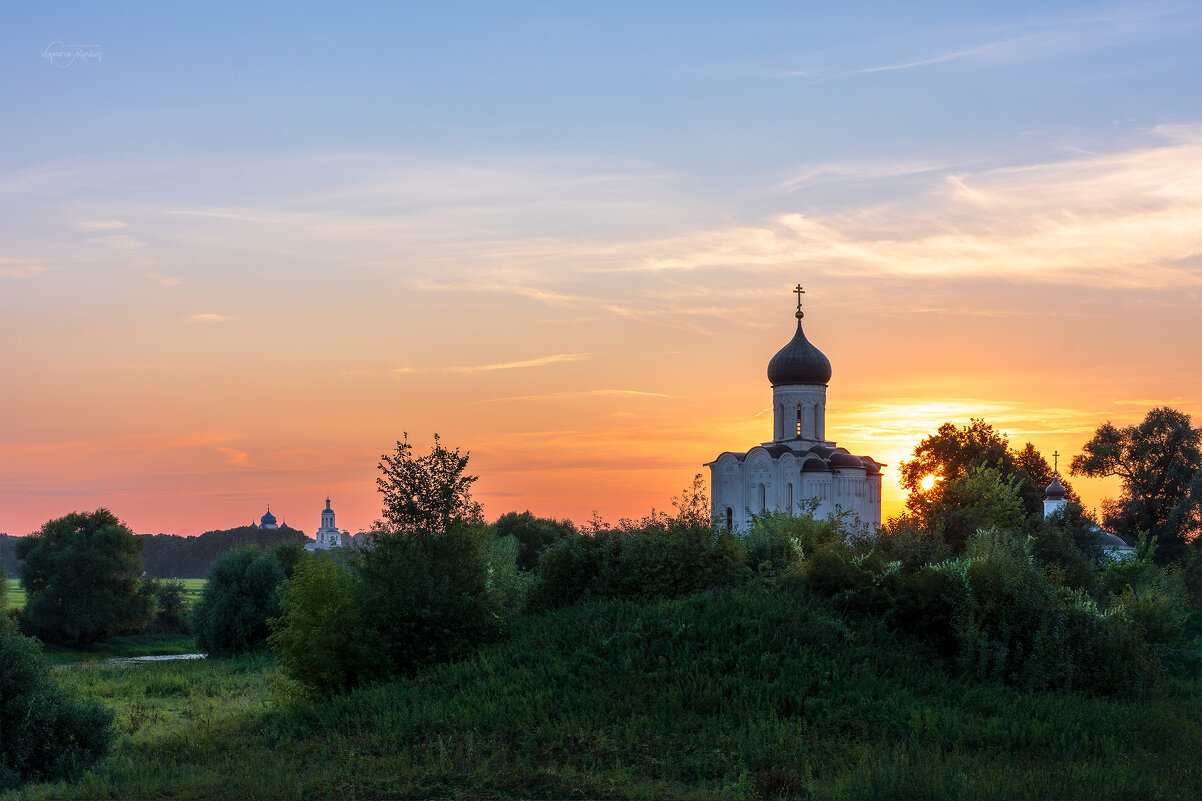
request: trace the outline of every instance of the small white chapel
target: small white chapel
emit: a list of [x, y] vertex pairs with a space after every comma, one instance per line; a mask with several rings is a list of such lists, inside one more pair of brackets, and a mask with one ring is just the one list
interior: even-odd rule
[[732, 530], [745, 529], [752, 514], [772, 510], [802, 511], [813, 498], [818, 519], [847, 512], [851, 518], [873, 529], [881, 524], [881, 469], [884, 465], [867, 456], [855, 456], [826, 437], [825, 419], [828, 385], [833, 373], [829, 359], [805, 338], [801, 297], [804, 291], [799, 283], [793, 292], [798, 295], [794, 337], [768, 362], [767, 375], [773, 391], [773, 439], [743, 452], [725, 452], [709, 463], [713, 519]]

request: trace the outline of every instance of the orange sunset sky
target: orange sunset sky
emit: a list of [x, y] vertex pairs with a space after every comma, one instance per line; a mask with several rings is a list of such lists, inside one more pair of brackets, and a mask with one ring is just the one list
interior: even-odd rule
[[[790, 6], [700, 7], [688, 21], [649, 8], [493, 10], [491, 6], [276, 17], [219, 3], [205, 16], [167, 6], [133, 19], [111, 10], [4, 7], [0, 37], [0, 531], [23, 535], [62, 513], [108, 506], [137, 532], [193, 534], [250, 523], [266, 511], [311, 534], [327, 494], [343, 527], [355, 532], [379, 517], [376, 462], [404, 433], [424, 452], [434, 435], [467, 451], [488, 519], [516, 509], [583, 522], [595, 511], [610, 521], [666, 508], [707, 460], [772, 438], [766, 363], [793, 335], [794, 283], [805, 286], [806, 334], [832, 361], [826, 433], [840, 444], [885, 463], [884, 514], [901, 510], [896, 466], [940, 423], [979, 417], [1066, 464], [1100, 423], [1133, 424], [1155, 405], [1173, 405], [1202, 425], [1202, 114], [1197, 95], [1199, 11], [1182, 5], [1008, 4], [925, 17], [829, 10], [804, 17]], [[1088, 508], [1120, 489], [1114, 481], [1075, 479]], [[47, 46], [58, 41], [95, 44], [70, 61]]]

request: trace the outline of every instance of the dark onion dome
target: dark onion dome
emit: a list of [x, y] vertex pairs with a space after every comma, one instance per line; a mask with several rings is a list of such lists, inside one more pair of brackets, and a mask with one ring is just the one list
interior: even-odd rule
[[1052, 482], [1046, 487], [1044, 495], [1046, 500], [1052, 501], [1055, 500], [1064, 500], [1066, 497], [1066, 491], [1058, 480], [1058, 476], [1054, 476]]
[[269, 510], [262, 516], [260, 521], [261, 525], [276, 524], [277, 521], [274, 515]]
[[832, 376], [830, 360], [806, 338], [799, 318], [795, 335], [790, 342], [773, 356], [769, 363], [767, 372], [770, 383], [773, 387], [784, 385], [803, 384], [817, 384], [826, 385]]

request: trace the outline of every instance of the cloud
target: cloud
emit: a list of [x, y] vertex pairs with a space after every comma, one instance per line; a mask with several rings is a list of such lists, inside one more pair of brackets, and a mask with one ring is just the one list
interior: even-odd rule
[[217, 450], [226, 456], [228, 465], [238, 467], [251, 467], [249, 460], [249, 454], [248, 452], [226, 447], [218, 447]]
[[115, 234], [115, 235], [93, 238], [92, 241], [99, 243], [116, 250], [130, 250], [144, 247], [145, 243], [130, 235], [124, 234]]
[[45, 271], [46, 267], [24, 260], [20, 259], [0, 257], [0, 276], [18, 278], [28, 278]]
[[576, 361], [587, 358], [592, 354], [584, 353], [571, 353], [569, 354], [556, 354], [524, 360], [482, 365], [418, 368], [406, 367], [393, 369], [393, 375], [399, 376], [417, 373], [436, 373], [469, 374], [502, 370], [538, 367], [556, 363]]
[[811, 84], [863, 75], [902, 71], [962, 61], [1026, 63], [1055, 59], [1125, 43], [1155, 40], [1197, 26], [1194, 21], [1181, 15], [1181, 5], [1161, 3], [1122, 4], [1018, 22], [1002, 27], [990, 26], [977, 31], [954, 31], [949, 35], [971, 42], [959, 46], [951, 45], [930, 55], [916, 55], [889, 63], [847, 69], [823, 75], [818, 69], [794, 70], [778, 73], [782, 77], [811, 78]]
[[84, 231], [111, 230], [120, 229], [126, 226], [125, 222], [118, 220], [96, 220], [94, 221], [85, 221], [77, 222], [75, 226], [78, 230]]
[[621, 389], [598, 389], [600, 390], [568, 391], [552, 393], [502, 397], [477, 401], [468, 405], [476, 405], [500, 402], [519, 401], [568, 400], [589, 397], [625, 396], [638, 397], [668, 398], [672, 396], [660, 393]]
[[230, 319], [228, 316], [214, 313], [200, 313], [189, 316], [189, 320], [192, 322], [218, 322]]
[[623, 265], [617, 270], [660, 273], [722, 268], [746, 271], [800, 263], [832, 273], [886, 276], [938, 276], [950, 279], [986, 277], [1042, 283], [1077, 283], [1095, 286], [1187, 289], [1202, 285], [1202, 157], [1201, 126], [1156, 131], [1162, 144], [1118, 153], [1088, 154], [1058, 162], [950, 174], [936, 189], [906, 205], [870, 207], [835, 215], [783, 214], [761, 225], [705, 230], [644, 244], [642, 258]]

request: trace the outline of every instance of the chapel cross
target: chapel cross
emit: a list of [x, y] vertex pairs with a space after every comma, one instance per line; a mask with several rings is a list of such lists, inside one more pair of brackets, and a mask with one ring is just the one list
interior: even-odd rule
[[1058, 455], [1059, 457], [1058, 451], [1054, 451], [1054, 474], [1058, 476]]
[[801, 300], [801, 296], [804, 292], [802, 286], [798, 283], [793, 291], [798, 296], [796, 317], [800, 320], [803, 315]]

